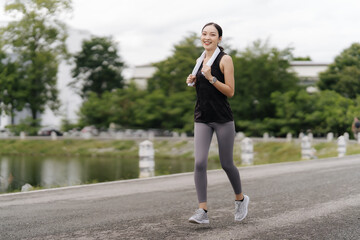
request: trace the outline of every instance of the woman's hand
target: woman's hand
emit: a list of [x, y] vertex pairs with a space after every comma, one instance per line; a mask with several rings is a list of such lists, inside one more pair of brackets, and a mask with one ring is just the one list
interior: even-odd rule
[[213, 76], [211, 74], [211, 67], [210, 67], [206, 65], [204, 65], [201, 71], [207, 80], [210, 80], [208, 81], [212, 80]]
[[189, 76], [187, 78], [186, 82], [187, 84], [192, 83], [190, 84], [195, 83], [196, 83], [196, 77], [191, 74], [189, 74]]

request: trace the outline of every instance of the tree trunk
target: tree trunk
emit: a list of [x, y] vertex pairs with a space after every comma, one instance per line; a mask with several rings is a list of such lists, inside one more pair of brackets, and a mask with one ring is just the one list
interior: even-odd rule
[[14, 110], [11, 106], [10, 114], [11, 120], [11, 125], [14, 125], [15, 123], [15, 117]]
[[37, 120], [37, 110], [35, 109], [31, 109], [32, 118], [34, 121], [33, 120], [34, 124], [33, 122], [34, 125], [36, 118]]

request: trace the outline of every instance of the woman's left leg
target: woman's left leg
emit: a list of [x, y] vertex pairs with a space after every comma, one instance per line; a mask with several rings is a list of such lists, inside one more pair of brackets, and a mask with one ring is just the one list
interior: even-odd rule
[[214, 127], [218, 142], [219, 150], [219, 155], [222, 168], [224, 169], [228, 177], [233, 188], [234, 192], [236, 196], [236, 200], [240, 200], [243, 198], [239, 171], [234, 164], [233, 159], [233, 150], [235, 135], [235, 128], [234, 123], [232, 120], [231, 122], [221, 123], [214, 123]]
[[234, 215], [236, 221], [242, 221], [247, 216], [248, 210], [248, 206], [250, 198], [246, 195], [243, 195], [242, 191], [239, 171], [236, 167], [233, 162], [233, 148], [235, 136], [235, 130], [234, 121], [222, 124], [216, 123], [214, 124], [214, 128], [217, 136], [219, 148], [219, 152], [220, 160], [222, 167], [225, 171], [231, 183], [234, 190], [235, 196], [235, 211]]

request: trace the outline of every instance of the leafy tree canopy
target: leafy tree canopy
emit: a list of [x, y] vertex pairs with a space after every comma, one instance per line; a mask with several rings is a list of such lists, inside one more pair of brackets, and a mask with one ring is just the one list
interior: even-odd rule
[[274, 92], [271, 97], [272, 101], [276, 107], [276, 119], [267, 118], [264, 123], [270, 129], [276, 130], [277, 134], [284, 135], [288, 132], [297, 133], [311, 129], [314, 133], [324, 135], [329, 132], [332, 132], [342, 134], [350, 131], [353, 118], [360, 112], [360, 97], [356, 101], [344, 97], [334, 91], [327, 90], [311, 94], [307, 93], [304, 89], [299, 91], [291, 91], [284, 93]]
[[158, 89], [162, 89], [167, 96], [173, 93], [185, 91], [189, 89], [185, 82], [187, 77], [191, 72], [196, 62], [196, 59], [200, 56], [203, 51], [203, 49], [200, 43], [199, 38], [195, 33], [192, 33], [178, 44], [174, 46], [173, 53], [172, 55], [163, 61], [153, 64], [157, 69], [153, 77], [148, 80], [148, 90], [151, 92]]
[[17, 63], [12, 61], [10, 56], [3, 51], [0, 46], [0, 103], [0, 115], [3, 111], [11, 116], [13, 122], [14, 115], [14, 111], [22, 109], [26, 103], [25, 101], [26, 97], [25, 93], [23, 89], [26, 85], [25, 79], [20, 78], [18, 72], [19, 67]]
[[[56, 87], [58, 65], [61, 59], [67, 56], [65, 41], [67, 37], [65, 24], [58, 19], [60, 13], [71, 10], [71, 0], [8, 0], [5, 6], [6, 12], [16, 13], [14, 16], [20, 16], [19, 20], [10, 22], [8, 25], [0, 30], [0, 34], [4, 43], [4, 48], [7, 53], [11, 53], [16, 60], [17, 68], [17, 79], [22, 79], [24, 84], [12, 96], [17, 96], [16, 102], [27, 103], [24, 105], [31, 110], [33, 120], [37, 118], [38, 113], [42, 113], [47, 105], [53, 110], [59, 109], [58, 91]], [[12, 86], [19, 86], [15, 82]], [[11, 77], [7, 79], [11, 82]], [[23, 95], [23, 99], [18, 97]], [[12, 108], [17, 107], [13, 105]]]
[[80, 93], [79, 94], [82, 98], [86, 98], [90, 92], [96, 93], [100, 97], [105, 91], [111, 91], [118, 88], [122, 88], [124, 84], [123, 81], [122, 71], [124, 67], [124, 64], [121, 60], [118, 54], [117, 44], [113, 41], [111, 37], [93, 37], [89, 40], [83, 41], [81, 51], [75, 55], [75, 61], [76, 67], [72, 70], [72, 74], [75, 80], [69, 84]]
[[268, 42], [255, 41], [253, 45], [240, 52], [233, 58], [235, 73], [235, 96], [229, 100], [234, 114], [234, 118], [238, 120], [248, 120], [253, 121], [257, 119], [261, 120], [267, 117], [271, 117], [275, 115], [275, 108], [271, 101], [271, 94], [276, 91], [283, 92], [298, 88], [298, 79], [294, 73], [289, 71], [290, 65], [289, 60], [292, 58], [291, 49], [287, 48], [282, 50], [269, 46]]
[[360, 92], [360, 43], [354, 43], [348, 48], [342, 51], [341, 54], [336, 57], [334, 62], [329, 65], [328, 69], [324, 72], [320, 74], [320, 80], [318, 83], [318, 87], [322, 90], [327, 90], [325, 89], [333, 90], [337, 92], [346, 97], [352, 98], [354, 99]]

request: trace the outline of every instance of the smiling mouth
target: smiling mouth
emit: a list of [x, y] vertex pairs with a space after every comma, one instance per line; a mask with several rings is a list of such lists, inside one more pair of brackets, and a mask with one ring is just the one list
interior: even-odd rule
[[210, 45], [212, 43], [210, 42], [204, 42], [205, 45]]

